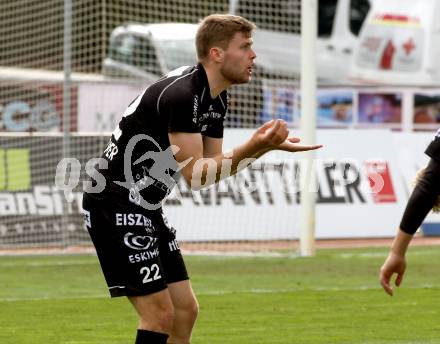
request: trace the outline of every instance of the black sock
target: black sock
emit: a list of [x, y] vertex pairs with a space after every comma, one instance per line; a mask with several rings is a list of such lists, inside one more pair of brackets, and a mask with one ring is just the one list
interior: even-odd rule
[[156, 332], [146, 330], [138, 329], [137, 331], [137, 335], [135, 344], [166, 344], [168, 336], [167, 334]]

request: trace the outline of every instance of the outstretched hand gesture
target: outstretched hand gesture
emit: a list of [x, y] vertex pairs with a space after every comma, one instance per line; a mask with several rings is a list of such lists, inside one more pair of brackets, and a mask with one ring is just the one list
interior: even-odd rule
[[289, 137], [289, 131], [287, 128], [287, 123], [283, 120], [278, 119], [276, 120], [272, 120], [263, 124], [254, 134], [252, 138], [256, 145], [261, 151], [280, 150], [291, 152], [297, 152], [315, 150], [321, 148], [323, 145], [304, 145], [298, 144], [301, 140], [297, 137]]

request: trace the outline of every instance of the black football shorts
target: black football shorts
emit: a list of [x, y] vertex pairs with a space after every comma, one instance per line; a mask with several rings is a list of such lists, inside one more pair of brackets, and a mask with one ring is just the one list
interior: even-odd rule
[[150, 294], [166, 289], [168, 284], [189, 279], [176, 237], [174, 228], [169, 225], [161, 210], [146, 210], [134, 204], [118, 201], [118, 198], [107, 197], [103, 199], [97, 199], [84, 192], [83, 205], [85, 222], [96, 251], [111, 297], [124, 296], [137, 296]]

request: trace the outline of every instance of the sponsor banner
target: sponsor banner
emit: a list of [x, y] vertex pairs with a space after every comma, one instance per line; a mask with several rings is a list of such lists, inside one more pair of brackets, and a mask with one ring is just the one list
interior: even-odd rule
[[[405, 130], [418, 129], [425, 129], [434, 130], [440, 119], [437, 115], [439, 104], [439, 89], [411, 89], [371, 87], [367, 88], [363, 87], [350, 88], [343, 86], [332, 87], [321, 85], [317, 92], [317, 128], [350, 128], [401, 129]], [[78, 123], [72, 123], [72, 128], [76, 128], [79, 133], [94, 133], [113, 132], [129, 103], [144, 90], [145, 84], [136, 84], [87, 82], [77, 84], [78, 102]], [[263, 108], [257, 122], [262, 122], [277, 118], [283, 119], [295, 127], [299, 126], [301, 118], [300, 103], [300, 92], [296, 83], [265, 79], [263, 83], [263, 91], [264, 95]]]
[[[42, 244], [64, 244], [87, 243], [91, 242], [81, 216], [82, 188], [78, 187], [72, 194], [71, 202], [67, 202], [63, 192], [57, 189], [54, 184], [57, 164], [62, 158], [62, 136], [0, 137], [0, 246], [27, 244], [37, 245]], [[86, 161], [97, 154], [105, 145], [108, 138], [102, 137], [76, 137], [71, 137], [72, 153], [80, 162], [83, 167]], [[83, 180], [85, 173], [83, 168], [79, 177]]]
[[[7, 132], [63, 132], [63, 83], [20, 81], [2, 81], [0, 84], [0, 131]], [[77, 109], [77, 86], [73, 85], [71, 91], [71, 115], [70, 131], [77, 131], [76, 121]]]
[[78, 132], [112, 132], [115, 128], [122, 116], [125, 110], [132, 100], [138, 96], [146, 85], [121, 84], [93, 83], [81, 83], [78, 87]]
[[[420, 148], [416, 145], [418, 134], [402, 135], [380, 130], [318, 130], [317, 142], [324, 144], [324, 148], [316, 152], [312, 172], [317, 176], [317, 188], [305, 185], [298, 173], [306, 167], [304, 154], [296, 153], [275, 152], [268, 154], [237, 175], [209, 188], [197, 192], [191, 191], [181, 178], [164, 206], [171, 223], [177, 225], [177, 235], [180, 240], [189, 241], [224, 240], [265, 240], [298, 238], [299, 206], [302, 192], [313, 191], [316, 195], [316, 237], [320, 239], [329, 238], [348, 238], [389, 237], [394, 235], [407, 200], [410, 176], [402, 178], [402, 172], [415, 171], [414, 162], [421, 157], [430, 137], [420, 133]], [[62, 137], [0, 137], [0, 246], [16, 244], [88, 243], [89, 239], [83, 219], [81, 204], [83, 184], [86, 163], [93, 157], [98, 157], [107, 145], [108, 136], [72, 136], [72, 156], [79, 159], [80, 181], [67, 202], [64, 193], [54, 186], [56, 169], [62, 154]], [[253, 130], [225, 130], [225, 151], [239, 144], [252, 135]], [[125, 214], [116, 219], [122, 224], [140, 224], [148, 228], [147, 220], [134, 214]], [[407, 150], [413, 150], [414, 155], [405, 155]]]
[[[400, 179], [399, 166], [393, 145], [383, 143], [392, 141], [392, 133], [388, 131], [372, 130], [324, 130], [318, 132], [317, 142], [324, 144], [324, 148], [316, 152], [314, 171], [318, 181], [316, 219], [316, 238], [327, 238], [387, 237], [394, 236], [398, 222], [407, 199], [406, 194]], [[283, 152], [274, 152], [265, 156], [251, 167], [233, 178], [223, 181], [219, 185], [197, 193], [189, 191], [182, 183], [180, 189], [175, 190], [167, 202], [166, 211], [172, 223], [178, 224], [178, 236], [180, 240], [241, 240], [298, 238], [299, 207], [301, 191], [308, 187], [303, 185], [298, 177], [299, 170], [305, 166], [304, 154], [291, 154]], [[225, 131], [225, 148], [233, 148], [252, 135], [253, 130], [238, 129]]]

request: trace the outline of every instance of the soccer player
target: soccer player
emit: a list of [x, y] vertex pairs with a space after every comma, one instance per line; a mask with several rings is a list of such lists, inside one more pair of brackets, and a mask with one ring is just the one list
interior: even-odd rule
[[405, 254], [413, 236], [421, 224], [428, 213], [434, 206], [438, 207], [440, 191], [440, 129], [434, 138], [427, 148], [425, 152], [430, 158], [430, 161], [419, 177], [416, 185], [409, 199], [405, 210], [396, 236], [393, 242], [388, 256], [380, 270], [380, 282], [385, 292], [392, 296], [393, 294], [393, 289], [389, 283], [394, 273], [398, 274], [395, 281], [396, 286], [400, 286], [406, 269], [406, 261]]
[[161, 210], [162, 201], [169, 194], [180, 174], [194, 190], [211, 185], [249, 165], [251, 161], [272, 150], [281, 150], [292, 152], [319, 149], [321, 145], [299, 145], [299, 138], [289, 137], [286, 123], [280, 120], [270, 121], [259, 127], [248, 140], [228, 153], [222, 153], [223, 122], [227, 111], [227, 88], [234, 84], [246, 83], [250, 80], [256, 55], [252, 48], [252, 34], [256, 26], [242, 17], [230, 15], [210, 15], [201, 22], [196, 35], [196, 46], [199, 63], [195, 66], [183, 67], [169, 73], [151, 85], [129, 105], [103, 153], [106, 168], [100, 168], [94, 181], [105, 179], [105, 188], [100, 192], [89, 191], [84, 194], [83, 205], [86, 224], [97, 253], [111, 297], [126, 296], [135, 308], [139, 318], [136, 343], [167, 343], [181, 344], [190, 342], [191, 334], [198, 312], [198, 304], [193, 292], [173, 227], [169, 225]]

